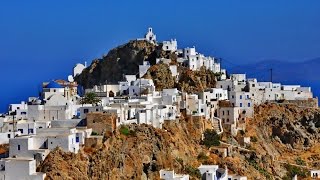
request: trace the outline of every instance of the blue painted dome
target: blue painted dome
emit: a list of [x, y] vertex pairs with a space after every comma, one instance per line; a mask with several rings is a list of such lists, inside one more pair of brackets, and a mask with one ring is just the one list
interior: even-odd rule
[[63, 87], [54, 81], [52, 81], [45, 87], [47, 88], [51, 88], [49, 89], [56, 88], [63, 88]]

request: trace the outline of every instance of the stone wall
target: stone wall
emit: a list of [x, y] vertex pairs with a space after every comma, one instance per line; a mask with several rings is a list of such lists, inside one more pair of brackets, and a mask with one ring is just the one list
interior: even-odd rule
[[116, 122], [117, 118], [116, 114], [110, 113], [96, 112], [92, 112], [94, 113], [88, 113], [87, 116], [87, 126], [88, 128], [92, 128], [92, 131], [101, 135], [105, 134], [107, 136], [111, 135], [114, 131], [116, 128]]

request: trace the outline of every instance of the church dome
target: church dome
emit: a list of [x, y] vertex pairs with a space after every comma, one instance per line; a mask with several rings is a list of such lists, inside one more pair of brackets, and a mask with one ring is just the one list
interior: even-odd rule
[[53, 89], [59, 88], [63, 88], [61, 85], [54, 81], [52, 81], [45, 87], [48, 88], [52, 89], [55, 88]]

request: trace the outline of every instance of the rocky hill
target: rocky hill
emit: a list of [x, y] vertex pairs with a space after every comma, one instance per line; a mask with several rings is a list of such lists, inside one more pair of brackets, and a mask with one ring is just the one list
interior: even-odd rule
[[[177, 88], [189, 92], [195, 92], [202, 91], [203, 89], [215, 86], [216, 79], [214, 73], [203, 68], [199, 71], [192, 71], [187, 68], [177, 64], [177, 54], [161, 50], [163, 45], [157, 45], [147, 42], [149, 41], [134, 40], [113, 49], [105, 56], [100, 59], [94, 60], [91, 65], [82, 72], [79, 76], [75, 77], [75, 80], [80, 84], [86, 88], [91, 88], [95, 85], [110, 83], [117, 83], [122, 80], [124, 75], [137, 75], [139, 71], [139, 66], [145, 61], [149, 61], [152, 66], [148, 71], [144, 78], [148, 78], [153, 79], [157, 90], [161, 90], [164, 88]], [[171, 59], [171, 65], [178, 65], [178, 72], [180, 75], [177, 81], [173, 78], [168, 64], [156, 64], [156, 58], [164, 58]]]
[[110, 83], [118, 83], [118, 81], [123, 80], [123, 75], [136, 75], [139, 71], [139, 65], [141, 65], [143, 61], [149, 61], [151, 65], [155, 64], [157, 58], [170, 58], [174, 59], [174, 55], [168, 52], [163, 51], [161, 45], [157, 45], [141, 40], [133, 40], [125, 44], [110, 50], [108, 54], [100, 59], [93, 60], [92, 64], [82, 72], [79, 76], [75, 77], [75, 80], [86, 88], [89, 88], [95, 85], [103, 84], [107, 82]]
[[[199, 179], [199, 172], [195, 169], [201, 164], [217, 164], [222, 167], [227, 166], [230, 173], [235, 173], [248, 176], [248, 179], [289, 179], [297, 173], [302, 180], [307, 178], [307, 169], [320, 168], [320, 109], [306, 109], [291, 105], [265, 104], [257, 107], [255, 117], [248, 121], [246, 131], [240, 132], [237, 137], [232, 138], [229, 134], [222, 134], [221, 141], [234, 144], [232, 154], [224, 159], [214, 148], [207, 148], [201, 141], [202, 134], [207, 128], [211, 128], [210, 122], [206, 120], [197, 118], [181, 118], [179, 122], [166, 123], [163, 129], [157, 129], [147, 125], [131, 125], [119, 127], [110, 138], [106, 138], [102, 147], [83, 148], [79, 154], [66, 153], [58, 149], [50, 153], [44, 162], [37, 169], [48, 174], [46, 179], [159, 179], [159, 170], [164, 168], [173, 169], [179, 173], [189, 173], [193, 179]], [[251, 137], [251, 144], [239, 147], [241, 137]], [[230, 146], [222, 143], [220, 147]]]

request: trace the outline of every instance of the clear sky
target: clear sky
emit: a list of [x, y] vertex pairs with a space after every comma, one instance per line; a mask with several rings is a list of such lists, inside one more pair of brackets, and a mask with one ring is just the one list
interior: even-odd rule
[[320, 57], [320, 0], [286, 0], [269, 0], [264, 2], [256, 0], [230, 0], [226, 1], [206, 0], [201, 1], [177, 0], [148, 1], [144, 0], [117, 0], [111, 1], [103, 0], [57, 0], [53, 1], [33, 0], [0, 0], [0, 7], [0, 77], [1, 84], [0, 95], [0, 111], [3, 111], [9, 102], [15, 103], [37, 93], [40, 82], [60, 78], [65, 78], [70, 74], [75, 63], [87, 61], [99, 57], [110, 49], [131, 39], [143, 36], [148, 26], [152, 26], [159, 40], [165, 40], [176, 37], [180, 47], [191, 46], [195, 45], [199, 51], [209, 55], [221, 57], [237, 64], [272, 59], [291, 61], [300, 61]]

